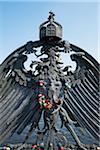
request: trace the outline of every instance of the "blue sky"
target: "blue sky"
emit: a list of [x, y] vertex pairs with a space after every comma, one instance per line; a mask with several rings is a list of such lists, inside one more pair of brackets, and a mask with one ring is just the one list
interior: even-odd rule
[[0, 62], [2, 62], [12, 51], [21, 46], [27, 42], [31, 40], [34, 41], [39, 39], [39, 25], [43, 22], [47, 20], [49, 11], [52, 10], [56, 15], [55, 19], [58, 22], [63, 26], [63, 39], [68, 41], [84, 49], [97, 59], [98, 59], [99, 55], [98, 46], [98, 3], [95, 1], [88, 2], [90, 1], [81, 2], [75, 1], [71, 2], [58, 0], [59, 1], [6, 1], [0, 1]]

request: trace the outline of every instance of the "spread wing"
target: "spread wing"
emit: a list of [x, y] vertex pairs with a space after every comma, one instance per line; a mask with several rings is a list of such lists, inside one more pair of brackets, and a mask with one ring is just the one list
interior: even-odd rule
[[71, 88], [66, 90], [65, 91], [64, 109], [65, 107], [66, 111], [69, 111], [69, 115], [72, 117], [73, 115], [77, 121], [78, 121], [79, 125], [87, 129], [90, 134], [95, 138], [96, 138], [98, 141], [100, 136], [99, 132], [100, 130], [99, 117], [99, 65], [97, 61], [90, 55], [86, 52], [80, 48], [73, 45], [71, 45], [72, 50], [77, 53], [71, 55], [71, 59], [76, 62], [76, 66], [77, 65], [75, 70], [74, 73], [69, 75]]
[[26, 50], [26, 45], [23, 46], [15, 51], [5, 59], [5, 60], [0, 66], [0, 143], [4, 142], [6, 138], [10, 136], [12, 134], [17, 130], [20, 134], [22, 132], [25, 127], [31, 123], [31, 121], [34, 122], [35, 126], [36, 127], [39, 121], [41, 114], [41, 110], [39, 109], [39, 105], [37, 101], [36, 100], [36, 92], [34, 88], [35, 80], [35, 78], [31, 71], [29, 71], [25, 70], [24, 65], [24, 63], [27, 59], [27, 55], [23, 54], [27, 49]]

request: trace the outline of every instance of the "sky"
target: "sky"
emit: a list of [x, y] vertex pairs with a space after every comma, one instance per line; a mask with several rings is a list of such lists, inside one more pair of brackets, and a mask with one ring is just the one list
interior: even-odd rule
[[72, 1], [54, 0], [56, 1], [51, 0], [45, 1], [47, 0], [41, 1], [17, 1], [10, 1], [0, 0], [0, 63], [13, 51], [19, 47], [25, 44], [29, 41], [34, 41], [39, 39], [39, 28], [40, 24], [47, 20], [49, 11], [53, 11], [55, 14], [55, 20], [61, 24], [63, 28], [63, 40], [66, 40], [73, 44], [78, 46], [82, 48], [92, 55], [96, 60], [99, 60], [99, 52], [98, 48], [99, 46], [98, 42], [99, 37], [98, 33], [99, 29], [99, 14], [100, 14], [99, 10], [99, 6], [100, 4], [96, 1], [85, 1], [87, 0], [81, 1]]

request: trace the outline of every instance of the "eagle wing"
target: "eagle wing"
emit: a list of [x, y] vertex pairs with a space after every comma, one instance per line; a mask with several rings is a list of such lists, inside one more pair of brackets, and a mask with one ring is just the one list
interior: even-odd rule
[[99, 120], [99, 65], [97, 61], [90, 55], [87, 52], [76, 46], [71, 44], [72, 51], [73, 51], [76, 53], [71, 55], [71, 59], [76, 62], [76, 68], [74, 72], [70, 75], [69, 74], [70, 82], [69, 81], [70, 88], [66, 89], [64, 94], [65, 98], [64, 103], [64, 107], [71, 117], [76, 119], [80, 126], [86, 128], [91, 135], [96, 139], [99, 140], [100, 136], [99, 132], [100, 127]]
[[[27, 71], [24, 67], [24, 63], [27, 59], [27, 55], [25, 55], [25, 51], [26, 52], [28, 53], [27, 46], [29, 50], [29, 45], [26, 44], [13, 52], [13, 53], [8, 56], [0, 66], [0, 143], [3, 143], [7, 137], [8, 138], [10, 136], [17, 130], [18, 133], [21, 133], [27, 125], [28, 125], [32, 122], [34, 122], [34, 124], [35, 128], [38, 124], [41, 114], [41, 110], [39, 109], [39, 105], [37, 101], [36, 100], [36, 91], [34, 87], [35, 87], [35, 78], [31, 71]], [[29, 44], [32, 45], [32, 44], [33, 43]]]

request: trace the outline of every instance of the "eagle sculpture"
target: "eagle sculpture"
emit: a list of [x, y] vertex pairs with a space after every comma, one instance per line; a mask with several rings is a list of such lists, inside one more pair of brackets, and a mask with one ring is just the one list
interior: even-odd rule
[[[99, 63], [89, 54], [84, 50], [68, 42], [62, 40], [62, 26], [58, 23], [54, 21], [54, 15], [51, 11], [48, 20], [40, 26], [40, 40], [33, 42], [31, 41], [16, 50], [12, 53], [4, 60], [0, 66], [0, 144], [4, 143], [5, 140], [16, 132], [20, 135], [26, 127], [30, 126], [29, 132], [24, 140], [23, 138], [23, 143], [26, 143], [33, 132], [37, 134], [37, 144], [44, 144], [46, 150], [50, 147], [55, 150], [57, 150], [60, 144], [66, 145], [67, 137], [62, 133], [60, 128], [57, 128], [57, 123], [59, 119], [61, 122], [61, 128], [65, 127], [68, 129], [79, 147], [84, 150], [86, 149], [78, 137], [74, 130], [73, 126], [79, 126], [86, 129], [90, 134], [93, 138], [94, 137], [98, 142], [100, 137], [99, 130]], [[60, 53], [65, 53], [67, 59], [67, 53], [71, 53], [70, 57], [72, 61], [76, 61], [76, 67], [74, 71], [68, 69], [72, 66], [67, 66], [63, 67], [63, 63], [60, 59]], [[26, 70], [24, 64], [27, 60], [30, 53], [33, 53], [39, 60], [33, 60], [31, 64], [30, 63], [31, 70]], [[43, 129], [39, 125], [42, 118], [43, 124]]]

